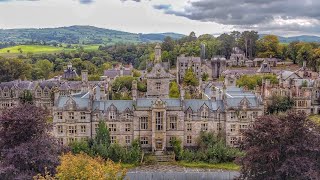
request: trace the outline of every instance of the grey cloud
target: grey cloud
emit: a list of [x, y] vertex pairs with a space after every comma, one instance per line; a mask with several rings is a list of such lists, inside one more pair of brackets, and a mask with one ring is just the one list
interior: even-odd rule
[[82, 4], [90, 4], [94, 2], [94, 0], [80, 0], [78, 1]]
[[154, 5], [153, 7], [154, 9], [163, 10], [169, 10], [171, 7], [171, 5], [165, 4], [161, 4], [159, 5]]
[[[305, 19], [320, 20], [320, 0], [198, 0], [196, 1], [190, 1], [187, 6], [184, 7], [182, 11], [177, 11], [170, 8], [158, 8], [162, 6], [154, 6], [155, 9], [161, 10], [168, 14], [185, 17], [189, 19], [207, 22], [214, 22], [226, 25], [231, 25], [237, 28], [244, 27], [252, 29], [262, 29], [259, 27], [272, 28], [287, 28], [299, 30], [304, 30], [304, 28], [310, 28], [315, 30], [314, 26], [305, 26], [293, 23], [287, 26], [285, 25], [280, 26], [275, 24], [275, 20], [280, 19], [284, 20]], [[316, 28], [320, 29], [319, 24]], [[267, 24], [271, 27], [266, 27]]]

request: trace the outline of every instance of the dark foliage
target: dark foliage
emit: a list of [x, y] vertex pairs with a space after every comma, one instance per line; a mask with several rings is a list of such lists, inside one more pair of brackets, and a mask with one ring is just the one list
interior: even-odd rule
[[198, 148], [195, 150], [185, 150], [180, 153], [180, 155], [179, 160], [183, 160], [189, 162], [198, 162], [217, 163], [221, 163], [230, 162], [234, 161], [237, 157], [242, 156], [242, 152], [239, 149], [228, 147], [222, 139], [218, 139], [216, 135], [217, 134], [215, 134], [211, 132], [201, 132], [200, 136], [199, 136], [197, 144], [198, 144]]
[[123, 147], [116, 143], [115, 144], [111, 144], [110, 138], [110, 134], [107, 126], [105, 122], [101, 121], [99, 124], [96, 137], [93, 139], [89, 139], [89, 141], [75, 142], [71, 144], [70, 145], [70, 146], [72, 153], [77, 154], [83, 152], [90, 155], [91, 156], [99, 156], [105, 159], [110, 159], [115, 162], [119, 162], [130, 163], [138, 164], [140, 162], [141, 158], [141, 149], [140, 144], [138, 140], [134, 140], [131, 144], [131, 146], [125, 147]]
[[0, 177], [3, 179], [32, 179], [33, 176], [39, 173], [45, 174], [45, 167], [51, 174], [55, 174], [55, 167], [59, 164], [59, 160], [58, 156], [63, 148], [58, 146], [55, 140], [48, 134], [50, 127], [47, 123], [47, 113], [43, 110], [27, 103], [14, 108], [6, 110], [0, 117], [0, 156], [1, 160], [0, 165]]
[[318, 126], [307, 118], [304, 114], [299, 113], [289, 112], [288, 114], [280, 116], [265, 116], [260, 118], [255, 121], [252, 127], [248, 129], [245, 133], [246, 138], [241, 146], [246, 153], [245, 156], [238, 160], [239, 164], [242, 166], [240, 179], [264, 179], [268, 180], [289, 179], [319, 179], [320, 175], [320, 131]]
[[273, 95], [270, 100], [267, 107], [267, 113], [272, 114], [276, 114], [281, 112], [285, 112], [291, 109], [294, 105], [294, 101], [289, 97], [285, 96]]

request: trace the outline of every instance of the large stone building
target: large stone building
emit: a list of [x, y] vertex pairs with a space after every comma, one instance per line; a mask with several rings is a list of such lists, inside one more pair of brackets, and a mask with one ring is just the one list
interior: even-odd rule
[[53, 109], [54, 113], [54, 134], [61, 143], [66, 144], [78, 140], [84, 140], [95, 137], [99, 121], [105, 121], [109, 129], [112, 143], [118, 143], [125, 146], [130, 144], [134, 139], [138, 139], [144, 149], [154, 151], [164, 151], [170, 148], [170, 141], [175, 137], [180, 138], [184, 147], [191, 147], [196, 146], [197, 138], [203, 130], [224, 136], [228, 145], [232, 146], [236, 145], [237, 140], [242, 139], [242, 133], [256, 117], [263, 115], [263, 104], [260, 97], [251, 92], [247, 92], [242, 89], [234, 87], [214, 87], [207, 85], [204, 91], [206, 94], [204, 99], [184, 99], [184, 90], [180, 89], [181, 98], [176, 99], [168, 98], [169, 90], [169, 82], [172, 78], [161, 65], [161, 59], [156, 58], [156, 63], [151, 72], [147, 74], [148, 91], [146, 98], [138, 98], [137, 82], [133, 80], [132, 89], [132, 100], [107, 100], [102, 98], [101, 90], [99, 86], [94, 87], [85, 92], [80, 93], [68, 96], [58, 96]]
[[209, 78], [209, 80], [217, 79], [221, 76], [222, 72], [226, 70], [226, 61], [225, 57], [215, 56], [210, 59], [206, 59], [202, 60], [201, 59], [200, 57], [187, 57], [184, 55], [182, 55], [177, 58], [177, 80], [180, 84], [182, 82], [185, 76], [185, 74], [188, 69], [192, 69], [197, 79], [201, 79], [203, 74], [207, 74]]
[[92, 87], [99, 86], [101, 90], [105, 95], [102, 97], [107, 98], [108, 81], [88, 81], [88, 72], [85, 70], [81, 72], [82, 80], [80, 81], [69, 81], [60, 79], [59, 77], [47, 80], [29, 81], [23, 81], [19, 80], [8, 82], [0, 82], [0, 112], [5, 109], [12, 107], [20, 103], [24, 98], [28, 98], [28, 100], [33, 102], [36, 106], [44, 108], [48, 110], [52, 115], [52, 109], [54, 105], [54, 99], [58, 97], [62, 97], [77, 93], [86, 92]]

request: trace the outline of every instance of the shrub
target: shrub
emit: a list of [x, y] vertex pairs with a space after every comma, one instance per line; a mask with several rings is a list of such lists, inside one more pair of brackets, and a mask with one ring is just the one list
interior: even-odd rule
[[86, 154], [82, 153], [75, 155], [69, 153], [64, 155], [60, 158], [61, 160], [61, 165], [57, 167], [57, 172], [56, 177], [59, 179], [100, 179], [104, 180], [119, 179], [124, 179], [127, 170], [121, 168], [121, 164], [116, 164], [109, 160], [105, 161], [100, 157], [91, 157]]
[[181, 147], [182, 141], [178, 138], [174, 137], [171, 142], [171, 144], [173, 148], [174, 153], [177, 161], [178, 159], [179, 161], [179, 157], [181, 156], [182, 149], [182, 145]]
[[220, 140], [217, 139], [215, 134], [211, 132], [201, 132], [201, 133], [198, 140], [198, 145], [199, 149], [195, 151], [188, 150], [184, 150], [179, 157], [180, 157], [180, 160], [183, 160], [187, 162], [197, 162], [202, 161], [200, 162], [215, 163], [219, 163], [230, 162], [234, 161], [237, 157], [242, 156], [242, 152], [240, 150], [226, 146], [224, 141]]
[[155, 156], [150, 155], [146, 155], [144, 158], [144, 161], [143, 162], [147, 165], [152, 165], [157, 163], [157, 160]]

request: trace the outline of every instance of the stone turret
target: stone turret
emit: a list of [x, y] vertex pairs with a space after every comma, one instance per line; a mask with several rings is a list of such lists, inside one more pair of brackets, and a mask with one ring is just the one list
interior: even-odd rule
[[161, 63], [161, 48], [160, 44], [157, 44], [155, 47], [155, 62], [154, 60], [155, 64], [157, 63]]
[[88, 71], [87, 70], [83, 70], [82, 72], [81, 70], [82, 86], [81, 91], [83, 92], [87, 92], [88, 90]]
[[82, 70], [81, 72], [82, 82], [84, 83], [88, 83], [88, 71], [86, 70]]
[[132, 97], [133, 101], [136, 101], [138, 97], [136, 96], [138, 96], [137, 87], [137, 82], [138, 81], [134, 80], [132, 82]]

